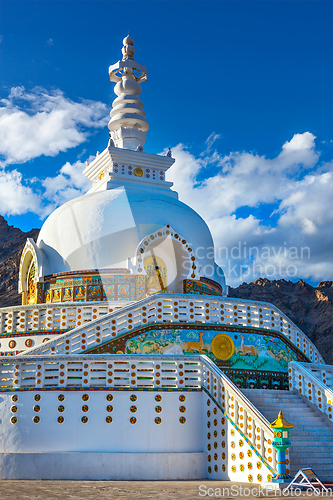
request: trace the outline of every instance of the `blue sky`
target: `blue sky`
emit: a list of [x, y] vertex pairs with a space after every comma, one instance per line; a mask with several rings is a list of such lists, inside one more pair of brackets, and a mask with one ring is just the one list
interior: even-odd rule
[[[49, 212], [59, 204], [84, 192], [87, 187], [81, 173], [85, 160], [105, 148], [108, 140], [107, 121], [114, 95], [107, 68], [121, 57], [122, 40], [129, 30], [135, 40], [136, 60], [147, 66], [148, 78], [141, 95], [150, 125], [145, 150], [154, 154], [172, 146], [177, 163], [170, 173], [181, 198], [200, 212], [210, 225], [217, 246], [232, 248], [239, 244], [278, 248], [311, 246], [311, 259], [298, 263], [296, 276], [289, 273], [291, 280], [301, 277], [313, 283], [332, 278], [333, 218], [331, 201], [333, 191], [332, 170], [333, 109], [332, 54], [332, 1], [142, 1], [126, 2], [104, 1], [29, 1], [1, 0], [0, 5], [0, 212], [10, 223], [24, 230], [40, 226]], [[253, 278], [245, 272], [230, 277], [232, 283]], [[238, 262], [240, 267], [253, 263], [253, 257], [247, 257]], [[229, 264], [221, 257], [224, 266]]]

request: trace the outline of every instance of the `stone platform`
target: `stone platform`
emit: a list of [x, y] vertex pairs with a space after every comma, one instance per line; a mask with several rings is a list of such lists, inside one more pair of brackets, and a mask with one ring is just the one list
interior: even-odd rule
[[[0, 480], [0, 500], [61, 500], [65, 499], [76, 500], [111, 500], [149, 500], [193, 500], [205, 498], [245, 499], [252, 500], [259, 498], [267, 498], [271, 499], [278, 498], [272, 493], [258, 496], [258, 485], [252, 485], [242, 483], [215, 481], [98, 481], [67, 481], [11, 480]], [[199, 488], [202, 484], [208, 492], [209, 488], [214, 488], [209, 493], [213, 492], [213, 496], [207, 496], [199, 495]], [[246, 488], [246, 494], [231, 494], [231, 487], [237, 488], [240, 493]], [[224, 496], [215, 495], [216, 488], [225, 489]], [[296, 497], [302, 500], [309, 497], [305, 492]], [[248, 488], [254, 493], [248, 494]], [[228, 487], [230, 494], [226, 494]]]

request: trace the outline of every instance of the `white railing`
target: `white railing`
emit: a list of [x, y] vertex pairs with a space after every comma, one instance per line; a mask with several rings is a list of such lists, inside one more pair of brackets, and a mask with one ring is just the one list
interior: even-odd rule
[[34, 389], [61, 388], [115, 387], [124, 388], [166, 388], [170, 389], [193, 388], [201, 389], [202, 379], [202, 363], [197, 356], [185, 358], [181, 356], [175, 357], [150, 356], [102, 355], [83, 355], [73, 356], [23, 356], [12, 361], [7, 359], [0, 361], [0, 390], [11, 389], [30, 388]]
[[[135, 328], [153, 323], [187, 323], [228, 325], [267, 329], [277, 332], [289, 339], [296, 346], [313, 362], [324, 362], [318, 350], [305, 334], [289, 321], [287, 317], [274, 306], [266, 303], [219, 297], [178, 294], [165, 294], [161, 293], [141, 300], [109, 313], [105, 313], [98, 319], [94, 318], [86, 324], [45, 343], [41, 346], [29, 349], [26, 353], [46, 355], [53, 354], [75, 354], [87, 349], [97, 346], [102, 342], [106, 342]], [[98, 303], [103, 304], [106, 309], [108, 304]], [[89, 306], [94, 309], [94, 305]]]
[[306, 363], [301, 363], [293, 361], [289, 364], [289, 387], [297, 391], [304, 396], [322, 412], [332, 421], [333, 417], [332, 407], [333, 401], [333, 394], [332, 385], [333, 369], [333, 365], [314, 365]]
[[101, 317], [116, 310], [121, 308], [130, 302], [116, 302], [70, 302], [17, 306], [0, 308], [0, 334], [4, 334], [39, 331], [66, 330], [80, 326], [90, 321]]
[[186, 356], [161, 355], [157, 356], [136, 355], [132, 356], [122, 355], [98, 355], [43, 356], [24, 356], [18, 357], [13, 360], [0, 360], [0, 390], [38, 389], [69, 388], [130, 388], [134, 390], [139, 388], [158, 389], [205, 389], [213, 398], [230, 419], [249, 440], [252, 445], [274, 470], [276, 466], [276, 453], [271, 444], [273, 440], [274, 434], [267, 421], [244, 395], [216, 366], [208, 357], [200, 355]]
[[216, 400], [230, 418], [244, 434], [259, 453], [269, 464], [274, 470], [276, 467], [276, 451], [272, 444], [274, 437], [274, 432], [269, 426], [269, 422], [231, 381], [225, 374], [223, 374], [211, 360], [205, 356], [200, 357], [206, 359], [202, 366], [203, 372], [203, 386]]

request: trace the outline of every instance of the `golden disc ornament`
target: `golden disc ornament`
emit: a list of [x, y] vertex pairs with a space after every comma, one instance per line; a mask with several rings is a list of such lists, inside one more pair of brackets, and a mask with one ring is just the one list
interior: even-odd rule
[[142, 169], [138, 167], [139, 168], [135, 168], [134, 171], [134, 175], [140, 177], [144, 176], [143, 175], [143, 171]]
[[232, 339], [229, 335], [223, 334], [218, 334], [212, 339], [211, 344], [211, 350], [215, 357], [220, 360], [227, 360], [231, 358], [234, 352], [235, 348], [234, 343]]

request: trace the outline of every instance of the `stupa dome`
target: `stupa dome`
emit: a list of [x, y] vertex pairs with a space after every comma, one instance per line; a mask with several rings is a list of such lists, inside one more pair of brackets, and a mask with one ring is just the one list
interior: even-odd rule
[[[213, 255], [213, 242], [208, 226], [196, 212], [176, 198], [173, 191], [165, 192], [147, 188], [138, 189], [136, 185], [122, 185], [107, 190], [90, 193], [70, 201], [61, 206], [50, 215], [43, 225], [37, 241], [37, 246], [41, 252], [45, 276], [72, 271], [79, 271], [95, 269], [107, 269], [132, 268], [136, 267], [140, 243], [148, 237], [150, 253], [154, 248], [154, 253], [164, 260], [169, 259], [168, 269], [172, 268], [171, 273], [177, 281], [191, 277], [192, 271], [190, 255], [194, 255], [196, 264], [196, 273], [212, 279], [225, 286], [222, 270], [215, 265]], [[187, 248], [191, 248], [193, 252], [188, 252], [182, 241], [186, 241]], [[177, 234], [180, 240], [167, 239]], [[154, 240], [149, 238], [156, 233]], [[180, 288], [175, 284], [176, 291]], [[161, 237], [157, 236], [162, 231]]]
[[174, 161], [170, 152], [163, 156], [144, 152], [143, 147], [149, 126], [140, 99], [141, 85], [146, 79], [146, 68], [134, 61], [134, 40], [128, 36], [124, 40], [123, 59], [109, 68], [110, 80], [116, 83], [115, 92], [118, 97], [114, 101], [109, 124], [110, 136], [108, 147], [91, 162], [87, 162], [83, 174], [93, 183], [88, 193], [64, 204], [54, 211], [43, 224], [37, 242], [28, 241], [21, 257], [19, 291], [23, 293], [23, 303], [88, 300], [107, 300], [109, 296], [116, 300], [135, 300], [160, 291], [221, 295], [227, 293], [223, 271], [214, 261], [214, 245], [208, 226], [196, 212], [178, 199], [178, 194], [171, 190], [172, 183], [165, 180], [165, 174]]

